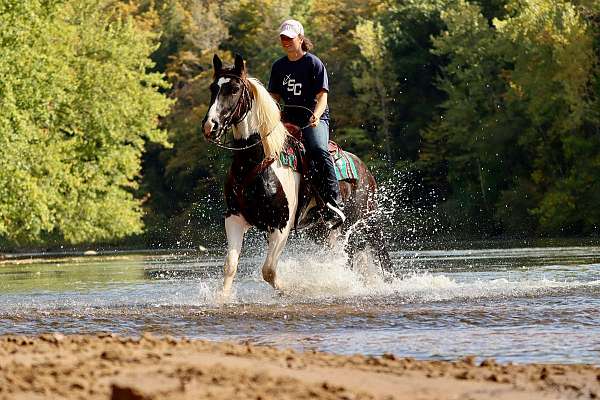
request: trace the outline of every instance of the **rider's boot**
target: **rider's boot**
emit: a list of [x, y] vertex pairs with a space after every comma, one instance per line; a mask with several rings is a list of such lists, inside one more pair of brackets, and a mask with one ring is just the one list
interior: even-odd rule
[[341, 199], [339, 185], [336, 175], [333, 159], [327, 149], [326, 141], [323, 148], [313, 142], [310, 164], [310, 180], [323, 201], [323, 207], [319, 211], [328, 229], [334, 229], [341, 225], [346, 219], [343, 209], [343, 205]]
[[332, 198], [325, 203], [323, 215], [327, 228], [331, 230], [335, 229], [341, 225], [346, 220], [346, 216], [343, 211], [344, 207], [341, 200], [335, 200]]
[[331, 167], [331, 171], [326, 171], [323, 175], [321, 193], [325, 204], [323, 208], [323, 218], [328, 229], [332, 230], [338, 227], [346, 220], [346, 216], [344, 212], [344, 206], [342, 202], [339, 188], [339, 184], [335, 175], [335, 171]]

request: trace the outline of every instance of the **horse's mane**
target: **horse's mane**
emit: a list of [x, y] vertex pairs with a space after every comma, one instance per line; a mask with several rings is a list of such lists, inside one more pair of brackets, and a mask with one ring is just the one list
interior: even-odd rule
[[252, 109], [250, 123], [252, 129], [258, 131], [262, 140], [264, 152], [266, 157], [276, 157], [283, 151], [285, 144], [287, 135], [287, 131], [281, 121], [281, 116], [279, 107], [267, 90], [258, 79], [249, 77], [248, 81], [254, 96], [254, 103]]

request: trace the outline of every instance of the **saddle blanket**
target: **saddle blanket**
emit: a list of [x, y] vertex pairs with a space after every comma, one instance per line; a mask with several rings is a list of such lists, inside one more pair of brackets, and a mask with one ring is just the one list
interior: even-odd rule
[[[349, 180], [358, 180], [358, 170], [354, 160], [350, 155], [350, 154], [341, 149], [335, 142], [331, 141], [329, 143], [329, 152], [334, 162], [335, 172], [338, 181]], [[296, 171], [301, 172], [299, 169], [299, 163], [304, 153], [303, 149], [296, 145], [289, 145], [284, 152], [280, 153], [280, 160], [281, 164], [290, 167]]]

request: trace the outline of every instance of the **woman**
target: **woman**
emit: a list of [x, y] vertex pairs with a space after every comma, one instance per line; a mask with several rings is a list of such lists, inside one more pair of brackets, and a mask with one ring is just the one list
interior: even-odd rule
[[[272, 96], [279, 102], [283, 100], [286, 106], [302, 106], [300, 107], [285, 107], [284, 119], [301, 127], [307, 153], [311, 161], [310, 180], [320, 193], [325, 205], [323, 212], [327, 225], [332, 229], [340, 225], [346, 218], [342, 210], [341, 198], [332, 160], [328, 151], [329, 129], [329, 110], [327, 104], [327, 98], [329, 89], [327, 72], [321, 60], [309, 52], [312, 48], [312, 43], [304, 35], [303, 25], [298, 21], [291, 19], [283, 22], [279, 29], [282, 48], [287, 55], [279, 59], [273, 64], [268, 89]], [[312, 113], [308, 112], [306, 108], [310, 109]]]

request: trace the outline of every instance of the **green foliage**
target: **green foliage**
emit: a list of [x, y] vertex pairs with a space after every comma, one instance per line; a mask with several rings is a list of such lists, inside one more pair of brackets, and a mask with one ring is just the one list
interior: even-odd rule
[[360, 20], [353, 32], [354, 40], [360, 50], [361, 57], [354, 62], [354, 67], [358, 72], [352, 79], [353, 86], [357, 92], [357, 99], [360, 106], [361, 115], [365, 119], [365, 123], [373, 126], [376, 134], [376, 142], [381, 143], [387, 159], [392, 160], [393, 155], [392, 151], [393, 145], [391, 134], [391, 123], [393, 119], [392, 104], [393, 96], [397, 89], [397, 80], [393, 70], [389, 69], [388, 64], [389, 55], [386, 50], [385, 35], [383, 27], [380, 23], [372, 20]]
[[359, 47], [356, 42], [356, 37], [353, 33], [360, 21], [373, 20], [383, 4], [382, 0], [345, 0], [328, 2], [324, 1], [310, 0], [302, 21], [308, 36], [312, 39], [315, 45], [315, 52], [325, 63], [330, 79], [330, 90], [329, 103], [333, 120], [333, 133], [336, 134], [338, 128], [359, 127], [368, 131], [374, 144], [377, 145], [377, 127], [367, 122], [362, 114], [364, 107], [358, 108], [356, 100], [357, 92], [353, 84], [353, 80], [357, 75], [356, 62], [363, 65], [368, 62], [363, 59]]
[[230, 35], [229, 39], [223, 42], [221, 48], [232, 53], [243, 54], [247, 60], [251, 74], [264, 82], [268, 81], [271, 68], [274, 61], [284, 55], [280, 49], [279, 37], [277, 30], [281, 22], [292, 14], [293, 1], [289, 0], [278, 1], [270, 0], [241, 0], [228, 11], [227, 19]]
[[402, 201], [427, 206], [441, 200], [446, 220], [462, 231], [482, 233], [541, 234], [597, 234], [600, 223], [599, 199], [600, 128], [600, 3], [596, 0], [387, 0], [288, 1], [260, 0], [52, 0], [0, 0], [0, 241], [4, 243], [63, 241], [73, 243], [113, 239], [141, 233], [146, 222], [145, 239], [152, 245], [184, 245], [221, 236], [221, 189], [230, 155], [205, 143], [199, 128], [208, 105], [213, 53], [231, 62], [233, 53], [244, 55], [250, 73], [266, 83], [272, 63], [283, 54], [276, 31], [282, 19], [299, 18], [315, 45], [315, 53], [325, 62], [330, 78], [330, 103], [334, 138], [393, 183], [398, 169], [426, 187], [409, 188]]
[[[158, 52], [163, 60], [162, 67], [172, 87], [169, 96], [177, 100], [168, 116], [161, 121], [163, 127], [168, 130], [172, 148], [168, 149], [158, 146], [151, 147], [144, 158], [144, 178], [142, 190], [150, 196], [145, 205], [146, 219], [149, 230], [146, 239], [149, 245], [165, 245], [190, 244], [182, 232], [195, 226], [198, 206], [207, 195], [211, 195], [215, 203], [221, 201], [215, 191], [216, 182], [222, 182], [226, 171], [227, 154], [208, 146], [202, 138], [200, 127], [210, 99], [208, 87], [212, 78], [212, 57], [215, 52], [223, 53], [217, 48], [230, 37], [229, 26], [224, 18], [232, 12], [231, 2], [199, 2], [169, 0], [156, 5], [157, 20], [162, 21], [158, 26], [170, 26], [169, 31], [161, 34], [163, 44]], [[207, 204], [200, 213], [213, 219], [222, 210]], [[166, 50], [165, 43], [169, 43], [170, 53], [159, 53]], [[221, 56], [226, 60], [231, 57], [226, 53]], [[205, 235], [206, 231], [200, 228], [198, 232]]]
[[22, 243], [56, 237], [71, 243], [102, 240], [125, 236], [142, 230], [140, 201], [133, 196], [140, 170], [140, 157], [146, 141], [166, 143], [165, 133], [156, 128], [157, 116], [167, 114], [169, 103], [157, 90], [166, 86], [160, 75], [145, 72], [152, 66], [148, 57], [154, 49], [151, 35], [138, 30], [130, 21], [117, 18], [103, 11], [96, 1], [5, 1], [0, 8], [0, 74], [3, 78], [0, 84], [0, 157], [0, 235], [12, 241]]
[[520, 7], [517, 13], [502, 21], [495, 21], [498, 31], [507, 38], [508, 43], [518, 44], [520, 48], [510, 47], [505, 50], [514, 60], [515, 68], [505, 77], [511, 89], [507, 94], [508, 101], [524, 106], [530, 125], [520, 138], [520, 143], [533, 150], [533, 170], [531, 174], [542, 195], [539, 205], [531, 211], [538, 216], [541, 230], [552, 233], [564, 231], [591, 231], [600, 221], [596, 213], [587, 211], [588, 202], [579, 203], [595, 191], [593, 181], [588, 178], [598, 171], [595, 160], [600, 154], [596, 135], [586, 129], [589, 122], [597, 126], [598, 121], [589, 121], [598, 103], [590, 101], [589, 86], [595, 63], [592, 37], [589, 29], [573, 5], [546, 1], [532, 1], [523, 4], [515, 3], [513, 7]]
[[438, 86], [448, 95], [448, 100], [443, 103], [439, 121], [431, 125], [426, 134], [426, 140], [444, 146], [443, 153], [422, 155], [424, 166], [448, 163], [447, 179], [454, 198], [460, 198], [459, 207], [470, 209], [471, 218], [493, 228], [495, 219], [510, 231], [527, 230], [527, 226], [518, 228], [512, 213], [534, 223], [540, 232], [553, 233], [593, 232], [600, 222], [596, 213], [589, 212], [587, 199], [594, 201], [596, 190], [589, 178], [597, 171], [596, 160], [600, 149], [590, 127], [599, 125], [593, 110], [598, 105], [589, 89], [596, 69], [591, 31], [572, 4], [545, 0], [528, 0], [508, 3], [506, 19], [495, 19], [490, 27], [478, 6], [460, 1], [441, 15], [448, 29], [434, 40], [435, 54], [449, 58]]
[[441, 104], [443, 112], [425, 133], [425, 140], [441, 144], [446, 148], [442, 154], [437, 148], [431, 148], [432, 154], [422, 154], [425, 168], [434, 168], [441, 162], [448, 162], [448, 181], [455, 197], [460, 199], [460, 210], [468, 210], [474, 220], [483, 225], [490, 225], [499, 192], [506, 184], [505, 180], [510, 179], [512, 166], [505, 163], [507, 154], [511, 152], [518, 130], [504, 128], [511, 123], [516, 129], [520, 117], [506, 109], [503, 99], [505, 85], [500, 76], [504, 64], [496, 57], [496, 36], [494, 30], [490, 29], [478, 6], [463, 2], [458, 2], [440, 14], [448, 29], [433, 40], [436, 55], [448, 58], [449, 62], [443, 69], [444, 74], [437, 86], [447, 94], [448, 99]]
[[[411, 0], [395, 1], [345, 0], [330, 2], [215, 1], [195, 2], [168, 0], [156, 3], [162, 31], [161, 49], [164, 69], [173, 85], [171, 95], [179, 101], [163, 124], [169, 129], [174, 149], [153, 151], [147, 159], [145, 189], [151, 192], [149, 215], [159, 231], [168, 229], [171, 242], [188, 234], [172, 232], [201, 213], [209, 221], [217, 221], [221, 205], [214, 206], [227, 164], [227, 153], [212, 149], [199, 137], [199, 124], [208, 103], [207, 85], [211, 75], [210, 56], [216, 51], [228, 59], [234, 51], [246, 56], [251, 74], [266, 82], [272, 62], [282, 55], [275, 30], [282, 20], [291, 16], [301, 20], [318, 56], [325, 61], [331, 80], [330, 104], [335, 139], [383, 171], [397, 164], [414, 171], [436, 194], [428, 200], [443, 199], [448, 218], [465, 231], [499, 233], [568, 232], [591, 232], [595, 223], [574, 222], [573, 217], [584, 215], [592, 222], [594, 213], [582, 213], [583, 201], [592, 202], [597, 191], [580, 178], [593, 172], [595, 142], [589, 138], [598, 125], [596, 101], [600, 86], [596, 66], [589, 58], [590, 38], [595, 38], [592, 47], [598, 55], [598, 34], [594, 2], [580, 1], [575, 9], [567, 3], [496, 0]], [[566, 157], [567, 135], [581, 136], [583, 143], [590, 143], [583, 158]], [[558, 218], [554, 217], [571, 196], [582, 205]], [[570, 196], [551, 195], [555, 192], [573, 192]], [[382, 154], [387, 154], [388, 162], [381, 163]], [[203, 11], [194, 14], [194, 4]], [[204, 22], [193, 15], [207, 16]]]
[[396, 79], [396, 89], [389, 95], [392, 109], [391, 129], [396, 151], [395, 157], [407, 160], [417, 160], [421, 146], [421, 134], [435, 117], [437, 108], [444, 98], [444, 93], [435, 85], [440, 67], [444, 65], [445, 59], [432, 52], [432, 38], [438, 35], [445, 26], [439, 14], [450, 5], [450, 0], [410, 0], [392, 2], [386, 12], [381, 13], [379, 18], [386, 34], [386, 44], [387, 48], [386, 67]]

